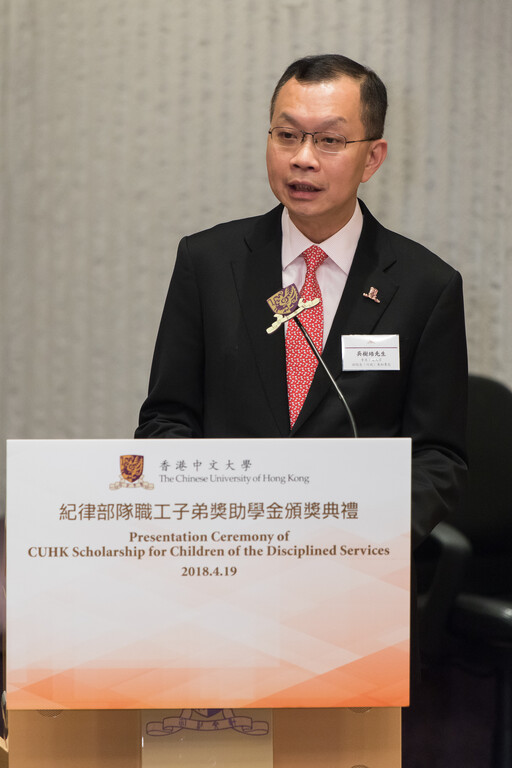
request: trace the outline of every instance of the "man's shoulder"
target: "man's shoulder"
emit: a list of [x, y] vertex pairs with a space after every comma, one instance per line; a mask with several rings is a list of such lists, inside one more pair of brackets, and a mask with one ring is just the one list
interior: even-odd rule
[[441, 257], [419, 242], [411, 238], [387, 228], [383, 225], [364, 207], [363, 211], [376, 247], [379, 253], [393, 265], [395, 269], [419, 276], [428, 274], [432, 280], [436, 278], [443, 282], [452, 278], [457, 270]]
[[265, 240], [280, 233], [282, 206], [278, 206], [263, 214], [219, 223], [214, 226], [189, 235], [184, 238], [189, 246], [193, 248], [201, 248], [205, 246], [209, 248], [219, 247], [223, 248], [227, 245], [253, 238]]
[[388, 245], [408, 266], [413, 266], [418, 269], [426, 269], [430, 271], [437, 272], [441, 275], [451, 275], [456, 269], [441, 257], [419, 242], [402, 234], [384, 228]]

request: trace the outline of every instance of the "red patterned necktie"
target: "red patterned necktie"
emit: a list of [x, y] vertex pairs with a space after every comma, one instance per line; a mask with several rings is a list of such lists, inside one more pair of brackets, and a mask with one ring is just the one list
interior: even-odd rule
[[[286, 334], [286, 347], [287, 379], [290, 422], [292, 428], [303, 405], [315, 373], [318, 362], [299, 328], [293, 320], [288, 323]], [[306, 300], [320, 298], [320, 303], [314, 307], [307, 309], [301, 313], [299, 319], [309, 334], [319, 352], [322, 352], [323, 336], [323, 311], [321, 291], [316, 276], [316, 269], [327, 258], [327, 254], [315, 245], [308, 248], [302, 255], [306, 262], [306, 275], [300, 296]]]

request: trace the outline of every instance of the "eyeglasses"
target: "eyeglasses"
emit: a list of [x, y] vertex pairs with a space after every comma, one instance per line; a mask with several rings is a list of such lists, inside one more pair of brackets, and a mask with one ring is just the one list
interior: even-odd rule
[[273, 141], [281, 148], [291, 150], [296, 150], [305, 140], [306, 136], [310, 135], [312, 137], [314, 144], [320, 151], [332, 154], [336, 154], [344, 150], [347, 144], [364, 142], [377, 140], [373, 138], [368, 138], [357, 140], [348, 140], [343, 135], [327, 132], [308, 132], [293, 128], [277, 126], [272, 128], [268, 131]]

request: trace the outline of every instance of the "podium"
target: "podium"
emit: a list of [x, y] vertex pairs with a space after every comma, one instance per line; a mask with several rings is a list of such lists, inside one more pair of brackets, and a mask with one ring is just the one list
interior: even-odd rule
[[410, 440], [194, 440], [8, 441], [7, 567], [7, 704], [9, 716], [9, 766], [91, 766], [230, 765], [395, 768], [400, 765], [400, 707], [408, 704], [410, 539]]

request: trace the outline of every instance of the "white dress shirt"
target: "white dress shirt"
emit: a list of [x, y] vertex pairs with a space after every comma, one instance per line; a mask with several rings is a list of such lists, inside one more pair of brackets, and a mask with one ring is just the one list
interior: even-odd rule
[[306, 276], [306, 263], [301, 254], [312, 245], [318, 245], [329, 257], [317, 268], [316, 275], [322, 295], [324, 327], [323, 332], [323, 347], [325, 345], [337, 308], [343, 292], [363, 226], [363, 217], [358, 201], [353, 215], [345, 226], [329, 238], [321, 243], [314, 243], [299, 231], [291, 220], [286, 208], [283, 209], [282, 220], [282, 272], [283, 288], [293, 283], [301, 290]]

